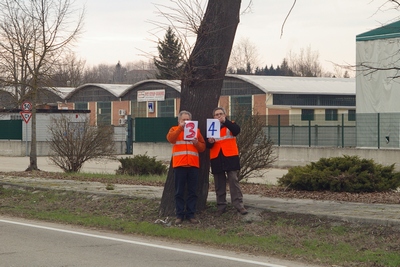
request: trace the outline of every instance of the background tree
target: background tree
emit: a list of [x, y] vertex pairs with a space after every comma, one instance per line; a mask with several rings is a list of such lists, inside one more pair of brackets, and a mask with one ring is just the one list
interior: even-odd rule
[[68, 116], [63, 116], [60, 118], [52, 118], [52, 122], [49, 130], [51, 134], [50, 143], [50, 148], [54, 153], [49, 158], [55, 165], [59, 167], [65, 172], [79, 172], [85, 162], [89, 160], [102, 158], [104, 159], [115, 158], [115, 142], [113, 141], [114, 131], [112, 126], [90, 126], [88, 118], [80, 121], [72, 121]]
[[279, 64], [275, 69], [273, 65], [271, 65], [268, 69], [268, 65], [264, 68], [259, 68], [257, 67], [255, 71], [255, 75], [277, 76], [295, 76], [295, 74], [289, 66], [289, 64], [286, 58], [284, 58], [280, 66]]
[[78, 14], [76, 17], [75, 27], [72, 27], [76, 12], [73, 8], [71, 1], [67, 0], [26, 0], [22, 1], [16, 0], [4, 0], [0, 2], [0, 68], [2, 72], [1, 77], [3, 83], [13, 86], [15, 90], [16, 99], [19, 103], [28, 98], [33, 104], [31, 123], [32, 121], [30, 160], [27, 170], [37, 170], [36, 131], [36, 107], [38, 90], [43, 86], [48, 86], [51, 74], [54, 72], [54, 67], [73, 41], [78, 37], [82, 26], [83, 18], [83, 12]]
[[182, 48], [181, 42], [176, 36], [171, 27], [169, 27], [164, 37], [164, 40], [159, 42], [157, 47], [159, 55], [158, 58], [154, 58], [154, 65], [158, 71], [157, 76], [156, 74], [157, 79], [168, 79], [166, 80], [181, 79], [182, 77], [182, 72], [184, 64]]
[[307, 77], [322, 77], [322, 69], [321, 65], [319, 61], [319, 52], [311, 50], [311, 46], [309, 46], [305, 49], [301, 49], [299, 54], [293, 53], [291, 51], [289, 58], [289, 63], [290, 69], [294, 72], [296, 76]]
[[294, 76], [294, 72], [293, 71], [290, 67], [288, 62], [286, 58], [285, 57], [282, 61], [281, 65], [280, 66], [280, 70], [278, 75], [283, 76]]
[[149, 79], [154, 79], [156, 71], [154, 66], [153, 61], [146, 62], [140, 61], [135, 62], [129, 62], [123, 65], [119, 61], [116, 65], [110, 64], [100, 64], [84, 69], [83, 77], [81, 84], [88, 83], [96, 83], [133, 84], [142, 80]]
[[[192, 114], [194, 120], [198, 120], [199, 124], [199, 128], [204, 136], [206, 136], [206, 119], [211, 117], [213, 109], [217, 106], [221, 92], [222, 86], [239, 20], [241, 0], [209, 0], [202, 20], [200, 26], [196, 28], [197, 38], [193, 49], [185, 66], [182, 78], [181, 87], [181, 103], [180, 110], [189, 110]], [[198, 192], [198, 200], [197, 207], [199, 211], [205, 209], [208, 194], [209, 180], [209, 157], [208, 152], [200, 153], [200, 170]], [[174, 214], [174, 189], [172, 168], [170, 168], [160, 204], [160, 216], [169, 216]]]
[[113, 80], [112, 80], [114, 84], [122, 84], [126, 82], [126, 75], [127, 69], [121, 65], [120, 61], [119, 60], [114, 69], [113, 77]]
[[115, 66], [111, 65], [103, 64], [99, 64], [99, 65], [88, 68], [85, 70], [83, 79], [84, 83], [112, 83], [113, 76], [115, 68]]
[[228, 66], [229, 73], [246, 74], [252, 74], [254, 69], [253, 69], [257, 64], [258, 59], [257, 58], [258, 54], [256, 46], [247, 38], [242, 38], [233, 47]]
[[57, 66], [55, 66], [55, 73], [51, 77], [51, 86], [58, 87], [77, 87], [82, 85], [85, 68], [86, 61], [82, 59], [77, 58], [75, 54], [71, 52], [71, 53], [66, 54], [64, 58], [59, 62]]

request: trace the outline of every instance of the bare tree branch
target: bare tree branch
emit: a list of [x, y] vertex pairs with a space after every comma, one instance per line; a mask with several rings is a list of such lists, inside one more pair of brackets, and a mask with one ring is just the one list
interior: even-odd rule
[[280, 38], [282, 38], [283, 34], [283, 30], [287, 20], [293, 9], [297, 1], [298, 0], [294, 0], [293, 4], [287, 15], [288, 16], [286, 16], [281, 28], [281, 34]]

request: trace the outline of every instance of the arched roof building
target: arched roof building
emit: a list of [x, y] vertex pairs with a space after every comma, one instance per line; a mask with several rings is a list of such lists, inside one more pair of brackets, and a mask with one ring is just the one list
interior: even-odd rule
[[65, 99], [69, 102], [98, 102], [111, 101], [115, 101], [119, 100], [121, 93], [125, 91], [128, 88], [132, 85], [122, 84], [100, 84], [88, 83], [90, 84], [85, 84], [78, 87], [66, 95]]
[[[324, 114], [328, 111], [334, 117], [341, 113], [355, 113], [355, 79], [293, 77], [273, 76], [235, 75], [227, 74], [224, 80], [220, 100], [220, 105], [225, 107], [231, 116], [237, 104], [261, 115]], [[73, 88], [64, 87], [41, 90], [40, 103], [58, 103], [58, 109], [66, 109], [91, 110], [91, 119], [94, 124], [110, 124], [115, 125], [124, 124], [126, 116], [139, 117], [175, 117], [179, 111], [180, 105], [181, 80], [160, 80], [152, 79], [141, 81], [132, 85], [124, 84], [98, 84], [92, 83]]]

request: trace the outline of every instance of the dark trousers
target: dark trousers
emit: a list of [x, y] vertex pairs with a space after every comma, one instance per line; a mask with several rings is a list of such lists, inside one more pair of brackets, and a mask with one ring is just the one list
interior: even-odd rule
[[226, 189], [227, 180], [228, 180], [232, 205], [238, 210], [244, 208], [243, 201], [243, 195], [239, 184], [238, 175], [238, 171], [228, 171], [222, 173], [214, 174], [214, 179], [216, 195], [217, 205], [217, 210], [225, 210], [227, 205], [226, 194], [227, 196]]
[[[196, 193], [199, 173], [199, 168], [193, 167], [174, 167], [175, 191], [175, 197], [176, 217], [183, 219], [186, 217], [187, 219], [194, 218], [196, 210], [197, 198], [198, 198]], [[186, 200], [185, 197], [185, 187], [187, 189]]]

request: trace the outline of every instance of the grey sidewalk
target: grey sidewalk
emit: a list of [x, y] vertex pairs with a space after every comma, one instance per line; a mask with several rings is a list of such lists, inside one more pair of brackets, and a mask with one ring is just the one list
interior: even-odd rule
[[[400, 204], [372, 204], [326, 201], [307, 200], [297, 199], [285, 199], [264, 197], [257, 195], [244, 195], [245, 206], [249, 209], [251, 215], [252, 209], [263, 209], [273, 211], [315, 215], [348, 221], [384, 225], [392, 225], [400, 228]], [[70, 190], [101, 194], [124, 195], [142, 197], [161, 198], [163, 187], [143, 186], [114, 184], [114, 190], [107, 190], [105, 184], [94, 182], [84, 182], [80, 181], [33, 178], [10, 177], [4, 175], [0, 175], [0, 184], [4, 186], [25, 186], [63, 190]], [[5, 169], [3, 163], [7, 162], [0, 156], [0, 171], [10, 171]], [[210, 191], [208, 201], [215, 201], [215, 194]], [[18, 160], [12, 157], [13, 161], [8, 163], [7, 169], [13, 164], [18, 164]], [[282, 175], [279, 171], [273, 171], [269, 174]], [[104, 164], [99, 164], [100, 169], [105, 173]], [[116, 170], [118, 168], [112, 165], [111, 169], [115, 167]], [[39, 168], [47, 169], [39, 165]], [[270, 177], [271, 182], [274, 177]], [[22, 158], [27, 161], [28, 164], [27, 158]]]

